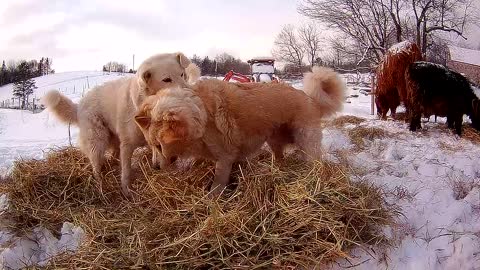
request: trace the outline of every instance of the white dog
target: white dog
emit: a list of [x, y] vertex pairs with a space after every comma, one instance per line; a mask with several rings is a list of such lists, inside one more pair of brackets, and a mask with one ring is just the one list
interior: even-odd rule
[[[87, 155], [93, 168], [94, 176], [99, 180], [101, 170], [105, 160], [105, 152], [110, 148], [113, 152], [113, 156], [120, 157], [121, 165], [121, 185], [123, 194], [130, 197], [131, 158], [135, 149], [146, 144], [143, 134], [135, 123], [134, 117], [138, 108], [146, 97], [153, 95], [165, 88], [178, 87], [185, 87], [197, 80], [200, 75], [200, 70], [183, 53], [169, 53], [156, 55], [149, 58], [140, 65], [136, 75], [108, 82], [89, 91], [83, 99], [77, 104], [55, 90], [48, 92], [42, 99], [42, 103], [62, 121], [66, 123], [76, 124], [79, 128], [79, 146], [83, 153]], [[163, 163], [163, 156], [154, 150], [152, 161], [155, 166]]]

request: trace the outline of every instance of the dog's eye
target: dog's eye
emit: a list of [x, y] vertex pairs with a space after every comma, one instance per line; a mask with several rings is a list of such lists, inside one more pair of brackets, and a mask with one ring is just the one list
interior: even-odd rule
[[168, 83], [172, 82], [172, 79], [170, 78], [166, 78], [161, 81]]

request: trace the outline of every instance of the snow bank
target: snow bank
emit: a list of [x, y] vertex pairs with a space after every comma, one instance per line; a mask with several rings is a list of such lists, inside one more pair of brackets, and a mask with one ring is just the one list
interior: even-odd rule
[[21, 269], [33, 265], [45, 266], [51, 257], [67, 252], [72, 252], [77, 250], [83, 239], [85, 234], [83, 230], [79, 227], [75, 226], [71, 223], [65, 222], [62, 227], [61, 231], [61, 235], [59, 239], [55, 238], [52, 233], [44, 228], [36, 227], [30, 235], [20, 238], [14, 240], [11, 246], [0, 249], [0, 266], [4, 269]]

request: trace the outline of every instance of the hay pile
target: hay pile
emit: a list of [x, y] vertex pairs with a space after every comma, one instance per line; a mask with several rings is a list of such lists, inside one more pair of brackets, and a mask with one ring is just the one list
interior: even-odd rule
[[480, 131], [476, 130], [476, 129], [469, 125], [463, 125], [462, 136], [464, 138], [471, 141], [472, 143], [480, 145]]
[[328, 125], [338, 128], [344, 127], [347, 124], [358, 125], [366, 121], [366, 119], [351, 115], [343, 115], [333, 119], [333, 120], [328, 123]]
[[354, 144], [357, 150], [361, 150], [365, 148], [366, 146], [365, 142], [368, 141], [372, 141], [376, 139], [379, 139], [384, 138], [387, 136], [393, 136], [389, 132], [381, 128], [376, 127], [362, 126], [358, 126], [348, 130], [348, 134], [352, 143]]
[[236, 165], [232, 178], [238, 185], [220, 200], [207, 199], [206, 190], [213, 177], [213, 165], [208, 162], [196, 162], [189, 171], [153, 171], [141, 155], [136, 162], [140, 168], [134, 188], [138, 193], [132, 201], [124, 200], [121, 194], [115, 170], [107, 173], [102, 184], [92, 179], [90, 165], [80, 152], [73, 148], [51, 151], [45, 160], [25, 160], [17, 162], [8, 182], [1, 185], [1, 192], [7, 192], [11, 203], [8, 212], [14, 219], [16, 232], [27, 231], [39, 224], [57, 232], [64, 221], [69, 221], [83, 228], [88, 236], [76, 254], [65, 254], [50, 261], [50, 268], [87, 269], [100, 269], [207, 268], [229, 268], [244, 269], [298, 266], [307, 268], [317, 265], [322, 265], [340, 257], [346, 257], [351, 247], [387, 243], [380, 228], [391, 223], [395, 210], [390, 206], [386, 205], [378, 189], [368, 184], [350, 182], [342, 166], [324, 162], [310, 165], [289, 157], [278, 166], [273, 164], [270, 153], [263, 153], [253, 160]]

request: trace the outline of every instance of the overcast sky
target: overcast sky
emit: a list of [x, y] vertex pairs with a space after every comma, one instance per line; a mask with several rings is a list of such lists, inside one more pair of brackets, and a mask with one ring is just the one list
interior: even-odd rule
[[[217, 0], [194, 1], [186, 0], [121, 0], [109, 1], [87, 0], [78, 1], [62, 0], [0, 0], [0, 59], [38, 59], [43, 56], [53, 57], [53, 67], [57, 72], [76, 70], [99, 70], [103, 64], [111, 60], [121, 62], [131, 67], [133, 54], [136, 55], [136, 67], [145, 58], [156, 53], [181, 51], [190, 56], [194, 54], [213, 57], [219, 53], [226, 52], [246, 60], [252, 57], [270, 55], [274, 39], [285, 23], [298, 25], [307, 20], [296, 12], [297, 0], [235, 0], [231, 1]], [[472, 35], [479, 41], [480, 34], [477, 29]]]
[[166, 1], [158, 0], [126, 0], [104, 1], [89, 0], [79, 1], [61, 0], [57, 1], [25, 0], [1, 0], [0, 11], [0, 57], [4, 59], [28, 59], [48, 56], [53, 58], [53, 68], [57, 71], [84, 70], [101, 69], [102, 65], [111, 60], [122, 62], [131, 67], [133, 54], [135, 54], [136, 67], [145, 58], [156, 53], [181, 51], [190, 56], [194, 54], [213, 57], [219, 53], [225, 51], [244, 60], [257, 56], [270, 55], [274, 39], [281, 29], [282, 25], [290, 23], [295, 24], [304, 19], [296, 12], [296, 0], [249, 0], [225, 1], [221, 0], [199, 1], [175, 0]]

